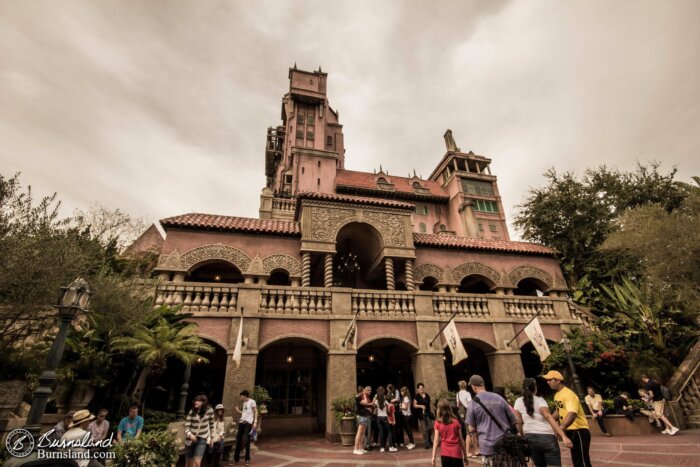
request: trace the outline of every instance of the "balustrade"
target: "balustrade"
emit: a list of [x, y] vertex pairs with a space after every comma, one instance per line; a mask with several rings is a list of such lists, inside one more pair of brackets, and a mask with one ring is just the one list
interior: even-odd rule
[[276, 314], [291, 314], [314, 315], [331, 314], [332, 295], [330, 291], [322, 289], [300, 288], [266, 288], [261, 290], [261, 297], [259, 311], [261, 313]]
[[282, 198], [274, 198], [272, 201], [272, 210], [289, 211], [294, 211], [296, 202], [294, 199]]
[[236, 311], [238, 295], [238, 288], [229, 286], [195, 285], [191, 284], [175, 284], [159, 285], [156, 290], [155, 308], [163, 305], [171, 307], [182, 306], [181, 310], [184, 312], [221, 312], [223, 313]]
[[415, 306], [413, 294], [407, 293], [364, 292], [353, 292], [351, 296], [353, 313], [359, 312], [365, 315], [374, 316], [406, 316], [415, 315]]
[[521, 297], [517, 298], [505, 298], [504, 301], [506, 316], [514, 318], [531, 318], [539, 313], [539, 317], [554, 319], [556, 318], [556, 314], [554, 310], [553, 303], [550, 299], [542, 298], [532, 298]]
[[480, 318], [485, 317], [490, 315], [487, 298], [479, 296], [473, 296], [457, 294], [435, 293], [433, 296], [433, 312], [438, 315], [443, 316], [450, 316], [455, 313], [465, 317]]

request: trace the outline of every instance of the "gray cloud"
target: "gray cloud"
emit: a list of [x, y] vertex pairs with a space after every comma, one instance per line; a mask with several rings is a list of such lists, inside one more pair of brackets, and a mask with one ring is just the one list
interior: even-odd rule
[[279, 122], [280, 98], [287, 88], [287, 68], [295, 63], [308, 70], [321, 66], [328, 72], [330, 105], [339, 109], [346, 136], [348, 168], [368, 171], [381, 165], [402, 176], [414, 168], [426, 177], [445, 151], [441, 134], [451, 127], [461, 148], [491, 157], [509, 213], [531, 187], [542, 183], [541, 173], [548, 167], [579, 171], [602, 163], [629, 170], [638, 161], [660, 160], [667, 170], [677, 164], [681, 180], [700, 173], [700, 27], [699, 1], [455, 2], [400, 1], [360, 2], [295, 1], [291, 2], [193, 1], [168, 2], [80, 1], [46, 2], [13, 0], [0, 3], [0, 162], [3, 175], [22, 170], [24, 182], [45, 193], [58, 191], [68, 210], [98, 203], [152, 220], [193, 210], [256, 217], [260, 190], [264, 184], [263, 153], [266, 127]]

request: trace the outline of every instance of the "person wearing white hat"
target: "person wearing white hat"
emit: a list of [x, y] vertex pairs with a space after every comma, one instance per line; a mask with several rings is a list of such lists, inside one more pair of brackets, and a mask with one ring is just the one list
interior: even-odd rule
[[212, 467], [219, 467], [222, 459], [224, 448], [225, 428], [224, 413], [225, 409], [223, 404], [217, 404], [214, 410], [214, 442], [212, 456]]
[[[89, 434], [87, 428], [91, 421], [95, 419], [95, 416], [85, 409], [74, 412], [73, 420], [68, 431], [62, 436], [61, 441], [66, 442], [75, 442], [82, 441]], [[73, 459], [79, 467], [103, 467], [101, 463], [94, 459], [87, 458]], [[84, 453], [88, 452], [88, 448], [78, 447], [69, 447], [65, 449], [72, 453]]]

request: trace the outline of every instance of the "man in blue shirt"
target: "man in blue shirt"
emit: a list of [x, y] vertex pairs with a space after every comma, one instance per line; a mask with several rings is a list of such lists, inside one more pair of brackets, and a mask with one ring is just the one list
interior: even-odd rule
[[[483, 460], [484, 466], [490, 466], [494, 452], [494, 446], [498, 439], [504, 436], [507, 430], [517, 422], [510, 407], [505, 400], [497, 394], [486, 391], [484, 380], [480, 375], [472, 375], [468, 382], [475, 394], [475, 398], [468, 403], [467, 412], [467, 421], [469, 433], [473, 435], [478, 432], [480, 454], [484, 456]], [[495, 421], [487, 413], [483, 406], [484, 405], [497, 421]]]
[[129, 415], [121, 420], [118, 427], [117, 436], [117, 442], [121, 443], [125, 440], [138, 438], [143, 430], [144, 423], [144, 419], [138, 415], [138, 406], [134, 405], [129, 407]]

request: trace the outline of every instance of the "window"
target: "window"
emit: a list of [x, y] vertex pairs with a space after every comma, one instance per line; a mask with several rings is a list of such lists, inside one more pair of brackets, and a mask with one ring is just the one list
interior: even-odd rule
[[474, 194], [486, 196], [493, 196], [493, 188], [491, 183], [485, 182], [475, 181], [466, 179], [462, 179], [462, 186], [464, 192]]
[[304, 166], [303, 168], [302, 166], [302, 176], [304, 174], [305, 170]]
[[329, 146], [332, 146], [333, 144], [333, 137], [331, 136], [327, 136], [326, 140], [326, 144]]
[[497, 203], [493, 201], [483, 200], [472, 200], [474, 204], [476, 211], [487, 212], [497, 213], [498, 211]]
[[317, 186], [320, 187], [320, 178], [318, 178], [317, 181]]
[[286, 183], [291, 183], [292, 181], [292, 175], [286, 175], [285, 178]]
[[312, 413], [314, 394], [309, 388], [313, 388], [315, 381], [314, 375], [311, 370], [265, 370], [265, 381], [273, 381], [274, 384], [269, 385], [269, 391], [272, 399], [269, 403], [269, 411], [270, 415], [307, 415]]
[[304, 130], [300, 128], [299, 127], [296, 131], [296, 138], [299, 139], [303, 139], [304, 135]]
[[489, 228], [491, 232], [497, 232], [498, 230], [496, 224], [490, 223], [489, 224]]
[[479, 223], [478, 226], [479, 231], [484, 231], [484, 227], [482, 223]]
[[420, 223], [419, 224], [419, 230], [421, 233], [425, 233], [426, 231], [426, 224], [422, 222]]
[[310, 112], [307, 117], [307, 124], [310, 125], [314, 125], [314, 116], [312, 112]]
[[317, 167], [320, 168], [321, 166], [321, 162], [319, 161], [317, 161]]
[[307, 140], [314, 140], [314, 132], [312, 131], [307, 131]]
[[385, 178], [381, 177], [379, 179], [378, 177], [377, 183], [380, 184], [387, 184], [387, 180]]
[[428, 206], [426, 205], [416, 205], [415, 207], [415, 211], [417, 215], [428, 215]]

